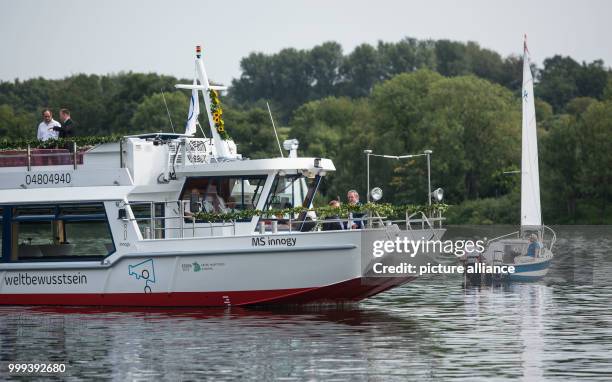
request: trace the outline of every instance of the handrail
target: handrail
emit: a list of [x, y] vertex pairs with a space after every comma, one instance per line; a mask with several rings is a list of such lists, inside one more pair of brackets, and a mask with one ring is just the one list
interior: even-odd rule
[[492, 239], [487, 240], [487, 243], [492, 243], [490, 242], [496, 241], [509, 236], [519, 234], [519, 231], [516, 231], [511, 233], [499, 236]]
[[[544, 231], [549, 231], [552, 235], [552, 237], [550, 241], [550, 246], [549, 250], [553, 251], [552, 250], [554, 243], [555, 245], [556, 239], [556, 235], [555, 231], [551, 228], [545, 225], [542, 225], [542, 234], [540, 239], [543, 243], [544, 241]], [[521, 231], [516, 231], [511, 233], [496, 237], [492, 239], [487, 240], [487, 244], [513, 235], [519, 235]]]
[[[426, 214], [422, 211], [417, 211], [410, 215], [406, 214], [406, 230], [412, 230], [411, 224], [421, 222], [421, 229], [425, 230], [425, 222], [432, 232], [433, 236], [438, 240], [442, 237], [438, 238], [436, 234], [435, 221], [440, 221], [440, 226], [443, 218], [439, 217], [440, 218], [428, 218]], [[411, 219], [415, 216], [420, 214], [420, 219]], [[431, 221], [435, 224], [432, 226]]]
[[[555, 231], [551, 228], [545, 225], [543, 225], [543, 228], [551, 232], [553, 236], [551, 240], [550, 247], [549, 249], [552, 253], [552, 250], [553, 246], [556, 241], [556, 235]], [[543, 238], [542, 239], [543, 241]]]

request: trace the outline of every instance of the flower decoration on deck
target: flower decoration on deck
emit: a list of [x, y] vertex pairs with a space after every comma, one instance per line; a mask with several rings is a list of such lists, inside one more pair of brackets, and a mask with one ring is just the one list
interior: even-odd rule
[[304, 214], [309, 211], [314, 211], [316, 215], [320, 217], [336, 215], [342, 218], [347, 218], [350, 213], [363, 213], [372, 216], [379, 216], [387, 218], [392, 217], [402, 219], [411, 214], [415, 213], [422, 212], [429, 216], [433, 216], [445, 212], [449, 206], [445, 204], [423, 205], [393, 205], [386, 203], [367, 203], [363, 205], [352, 205], [344, 204], [337, 208], [326, 206], [313, 208], [299, 207], [280, 209], [273, 209], [264, 211], [255, 209], [245, 210], [240, 210], [229, 212], [199, 212], [194, 215], [196, 221], [213, 222], [242, 220], [251, 218], [255, 216], [273, 218], [281, 216], [290, 215], [295, 216]]
[[212, 118], [216, 129], [222, 139], [225, 140], [231, 139], [229, 135], [225, 129], [224, 122], [222, 117], [223, 111], [221, 107], [218, 93], [215, 89], [210, 89], [209, 92], [210, 101]]

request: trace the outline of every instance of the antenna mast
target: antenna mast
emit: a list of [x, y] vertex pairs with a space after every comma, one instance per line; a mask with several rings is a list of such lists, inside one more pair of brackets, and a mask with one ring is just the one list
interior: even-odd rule
[[275, 125], [271, 111], [270, 107], [268, 102], [266, 100], [266, 103], [271, 121], [279, 149], [282, 159], [284, 156], [279, 139]]
[[175, 133], [175, 129], [174, 129], [170, 114], [169, 110], [165, 97], [163, 90], [163, 88], [160, 88], [162, 96], [165, 106], [170, 123], [171, 124], [172, 132]]

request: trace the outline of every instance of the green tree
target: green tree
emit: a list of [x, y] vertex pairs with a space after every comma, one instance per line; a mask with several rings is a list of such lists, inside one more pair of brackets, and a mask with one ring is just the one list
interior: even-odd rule
[[368, 44], [362, 44], [358, 46], [346, 57], [340, 70], [342, 77], [342, 87], [341, 94], [352, 97], [363, 97], [369, 95], [371, 90], [375, 84], [381, 80], [382, 76], [382, 72], [378, 53], [375, 48]]
[[565, 114], [555, 117], [549, 124], [549, 133], [540, 142], [540, 161], [542, 165], [541, 178], [541, 190], [549, 190], [549, 192], [541, 192], [543, 215], [548, 219], [557, 221], [566, 219], [571, 222], [576, 222], [577, 203], [580, 196], [580, 187], [579, 180], [581, 176], [582, 167], [580, 161], [581, 146], [577, 128], [577, 116]]
[[435, 69], [435, 58], [434, 43], [428, 40], [424, 41], [419, 41], [413, 38], [405, 38], [396, 43], [378, 42], [377, 51], [380, 61], [380, 65], [381, 75], [383, 79], [389, 79], [398, 74], [415, 71], [422, 68]]
[[106, 135], [110, 133], [109, 125], [112, 119], [105, 112], [104, 96], [102, 91], [100, 77], [96, 75], [87, 75], [82, 74], [70, 77], [59, 83], [50, 93], [50, 104], [58, 108], [68, 108], [71, 112], [72, 119], [77, 123], [76, 134], [85, 136], [98, 135]]
[[[270, 157], [276, 157], [280, 155], [278, 149], [270, 119], [267, 111], [259, 108], [252, 108], [245, 110], [234, 108], [228, 106], [225, 107], [223, 116], [228, 132], [237, 144], [240, 153], [245, 157], [256, 159]], [[279, 137], [281, 144], [285, 137]], [[209, 136], [209, 129], [205, 132]]]
[[307, 103], [297, 110], [291, 123], [290, 137], [300, 140], [300, 150], [304, 155], [329, 158], [333, 160], [336, 167], [336, 172], [331, 174], [322, 186], [322, 192], [332, 198], [345, 195], [347, 190], [355, 188], [364, 193], [365, 177], [356, 174], [364, 174], [363, 151], [372, 140], [371, 123], [371, 111], [366, 100], [352, 100], [348, 98], [339, 98], [329, 97], [324, 99]]
[[580, 132], [582, 143], [582, 150], [581, 155], [584, 174], [584, 178], [581, 183], [585, 193], [589, 194], [596, 198], [599, 202], [597, 214], [598, 218], [598, 223], [603, 224], [609, 222], [608, 217], [609, 213], [608, 208], [608, 203], [612, 195], [612, 157], [610, 154], [612, 151], [612, 119], [612, 101], [592, 103], [584, 113], [580, 125]]
[[[168, 118], [168, 113], [165, 107], [163, 98], [161, 93], [155, 93], [150, 96], [145, 97], [137, 107], [130, 121], [130, 134], [135, 134], [153, 132], [172, 132], [171, 124]], [[182, 92], [174, 92], [170, 93], [165, 93], [165, 97], [175, 130], [178, 134], [184, 132], [187, 115], [189, 107], [189, 98]], [[205, 109], [202, 101], [201, 106], [201, 111]], [[199, 119], [202, 120], [202, 113]]]
[[[179, 82], [176, 78], [169, 76], [164, 76], [151, 73], [147, 74], [131, 73], [121, 73], [112, 77], [113, 84], [106, 83], [108, 92], [105, 92], [104, 99], [106, 100], [105, 113], [108, 113], [110, 127], [106, 133], [133, 134], [137, 131], [140, 131], [140, 126], [133, 129], [130, 123], [139, 105], [145, 97], [150, 97], [155, 94], [160, 93], [162, 89], [170, 91], [174, 89], [174, 85]], [[186, 115], [187, 109], [182, 110], [182, 114]], [[163, 109], [163, 99], [161, 105]]]
[[25, 138], [34, 139], [36, 138], [37, 130], [37, 123], [32, 123], [35, 119], [33, 113], [16, 113], [10, 105], [0, 105], [0, 137], [4, 138], [13, 139]]
[[342, 64], [343, 58], [343, 54], [341, 45], [335, 42], [326, 42], [319, 46], [316, 46], [307, 53], [308, 70], [310, 74], [312, 87], [310, 99], [318, 99], [336, 95], [337, 91], [337, 85], [340, 79], [339, 69]]

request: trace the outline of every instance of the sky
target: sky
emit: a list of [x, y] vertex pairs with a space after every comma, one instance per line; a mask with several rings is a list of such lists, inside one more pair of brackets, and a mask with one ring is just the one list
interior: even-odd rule
[[505, 0], [430, 0], [426, 1], [398, 0], [307, 0], [210, 1], [206, 0], [0, 0], [0, 82], [36, 77], [61, 78], [79, 73], [106, 74], [123, 71], [152, 72], [186, 78], [192, 78], [194, 46], [202, 43], [207, 73], [212, 80], [229, 85], [232, 78], [240, 77], [240, 59], [252, 52], [274, 53], [286, 47], [308, 49], [327, 41], [340, 42], [346, 54], [361, 43], [396, 42], [405, 37], [421, 39], [449, 39], [457, 41], [474, 41], [505, 56], [521, 53], [523, 34], [527, 34], [532, 61], [540, 65], [544, 59], [555, 54], [568, 55], [580, 62], [603, 59], [608, 68], [612, 63], [612, 21], [612, 1], [602, 0]]

